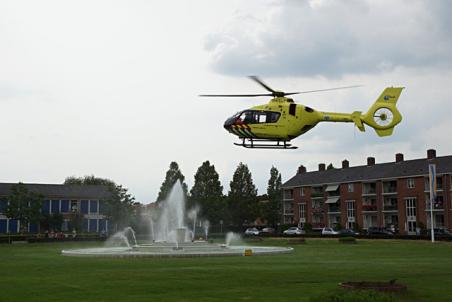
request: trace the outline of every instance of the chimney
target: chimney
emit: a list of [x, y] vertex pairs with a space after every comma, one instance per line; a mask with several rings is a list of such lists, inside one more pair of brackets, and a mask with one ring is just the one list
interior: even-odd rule
[[306, 167], [302, 165], [300, 165], [298, 169], [297, 175], [298, 174], [306, 173]]
[[428, 150], [427, 151], [427, 159], [432, 159], [436, 158], [436, 150], [434, 149], [430, 149]]
[[373, 157], [368, 157], [367, 160], [367, 165], [370, 166], [371, 166], [375, 165], [375, 158]]
[[326, 167], [324, 163], [320, 163], [318, 166], [318, 170], [321, 171], [325, 171]]
[[396, 163], [401, 162], [404, 160], [404, 155], [402, 153], [398, 153], [395, 155], [395, 159]]
[[345, 160], [342, 161], [342, 167], [343, 169], [348, 168], [349, 168], [349, 161], [345, 159]]

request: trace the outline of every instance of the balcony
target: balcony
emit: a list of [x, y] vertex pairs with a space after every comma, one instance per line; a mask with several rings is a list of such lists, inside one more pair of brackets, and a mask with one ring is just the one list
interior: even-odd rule
[[398, 211], [398, 209], [397, 204], [384, 204], [383, 209], [383, 211]]
[[313, 213], [323, 213], [324, 209], [323, 211], [323, 207], [313, 207], [312, 210]]
[[[434, 201], [432, 205], [433, 206], [432, 209], [435, 210], [444, 210], [444, 202], [441, 200], [436, 200], [438, 201]], [[430, 211], [431, 202], [429, 201], [427, 201], [426, 204], [426, 211]]]
[[324, 193], [320, 191], [312, 191], [311, 196], [311, 198], [322, 198], [324, 197]]
[[397, 193], [397, 181], [390, 181], [386, 182], [383, 182], [383, 194], [392, 194]]
[[329, 205], [328, 208], [328, 213], [339, 213], [340, 211], [340, 207], [337, 205]]
[[[436, 179], [436, 191], [442, 191], [443, 189], [443, 185], [442, 178], [441, 176], [437, 176]], [[430, 187], [429, 178], [425, 178], [425, 192], [430, 192]]]
[[363, 204], [362, 209], [363, 212], [370, 212], [377, 211], [377, 205], [375, 204]]
[[363, 191], [362, 195], [375, 195], [376, 193], [376, 183], [364, 183], [363, 186]]

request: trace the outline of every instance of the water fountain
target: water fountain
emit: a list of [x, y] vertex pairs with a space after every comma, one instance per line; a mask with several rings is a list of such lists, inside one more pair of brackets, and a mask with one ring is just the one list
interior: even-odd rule
[[137, 244], [136, 237], [134, 231], [130, 226], [110, 237], [107, 241], [107, 246], [99, 248], [87, 248], [81, 249], [63, 250], [62, 254], [67, 256], [132, 257], [194, 257], [217, 256], [232, 256], [255, 255], [286, 253], [290, 253], [293, 249], [289, 247], [279, 247], [247, 246], [236, 240], [240, 237], [235, 234], [227, 233], [225, 244], [215, 244], [207, 242], [209, 228], [210, 224], [207, 220], [203, 222], [203, 227], [206, 241], [192, 241], [195, 237], [195, 227], [198, 211], [197, 209], [189, 218], [194, 222], [194, 228], [190, 231], [185, 222], [186, 219], [184, 193], [180, 182], [176, 182], [171, 191], [167, 199], [161, 203], [160, 214], [157, 218], [151, 215], [150, 224], [151, 233], [152, 238], [148, 244]]

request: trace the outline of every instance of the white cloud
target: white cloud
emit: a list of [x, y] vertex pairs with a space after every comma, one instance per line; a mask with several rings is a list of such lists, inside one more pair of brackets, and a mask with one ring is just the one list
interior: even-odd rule
[[249, 17], [248, 12], [238, 15], [227, 29], [211, 34], [206, 41], [206, 49], [212, 53], [211, 65], [214, 70], [221, 73], [235, 75], [254, 73], [277, 76], [311, 76], [320, 75], [328, 77], [337, 77], [348, 74], [380, 73], [390, 71], [399, 66], [408, 67], [421, 67], [450, 68], [452, 61], [452, 55], [450, 51], [452, 40], [447, 26], [449, 18], [445, 13], [438, 13], [443, 7], [448, 10], [450, 5], [445, 1], [439, 1], [432, 7], [428, 1], [309, 1], [300, 1], [286, 0], [270, 7], [263, 13], [258, 12]]

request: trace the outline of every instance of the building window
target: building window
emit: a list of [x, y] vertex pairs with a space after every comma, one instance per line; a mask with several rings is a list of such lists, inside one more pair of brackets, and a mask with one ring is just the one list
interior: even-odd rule
[[287, 189], [289, 190], [284, 190], [284, 199], [293, 199], [293, 190], [291, 189]]
[[299, 206], [299, 214], [300, 222], [305, 223], [306, 221], [306, 203], [300, 203]]
[[354, 184], [353, 183], [349, 183], [348, 186], [348, 192], [354, 192]]
[[355, 221], [355, 201], [346, 201], [347, 211], [347, 228], [349, 229], [353, 229]]
[[300, 196], [305, 196], [304, 187], [300, 187]]
[[407, 181], [407, 187], [410, 188], [410, 189], [415, 188], [415, 182], [413, 178], [408, 178]]
[[75, 213], [78, 212], [78, 201], [76, 200], [71, 200], [70, 208], [71, 212]]
[[283, 207], [284, 205], [284, 207], [283, 211], [285, 215], [292, 215], [293, 213], [293, 203], [291, 202], [284, 202]]

